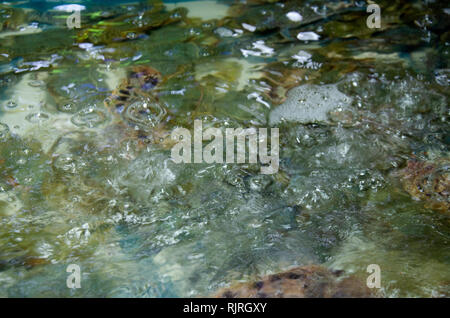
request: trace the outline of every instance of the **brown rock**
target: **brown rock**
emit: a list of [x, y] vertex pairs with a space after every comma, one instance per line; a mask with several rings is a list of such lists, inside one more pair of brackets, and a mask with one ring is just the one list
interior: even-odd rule
[[364, 283], [354, 277], [349, 277], [342, 279], [337, 278], [344, 272], [340, 271], [333, 272], [324, 267], [316, 265], [309, 265], [307, 266], [297, 267], [281, 273], [265, 276], [260, 280], [254, 282], [240, 283], [225, 289], [219, 290], [215, 297], [222, 298], [323, 298], [342, 297], [346, 298], [355, 297], [372, 297], [370, 290], [366, 287]]
[[425, 202], [425, 206], [431, 209], [443, 212], [448, 212], [450, 209], [450, 175], [448, 171], [449, 159], [440, 159], [433, 161], [429, 161], [409, 160], [406, 168], [402, 169], [399, 173], [402, 183], [404, 189], [414, 198]]

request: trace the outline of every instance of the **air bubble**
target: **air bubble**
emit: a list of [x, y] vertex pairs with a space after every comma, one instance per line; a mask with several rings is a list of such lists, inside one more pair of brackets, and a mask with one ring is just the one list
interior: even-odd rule
[[26, 116], [26, 120], [30, 122], [31, 123], [41, 123], [49, 119], [49, 115], [48, 115], [44, 113], [33, 113]]
[[67, 104], [59, 104], [57, 107], [59, 111], [67, 113], [75, 113], [76, 111], [76, 106], [74, 104], [70, 103], [65, 103]]
[[84, 127], [93, 128], [98, 126], [104, 122], [106, 121], [106, 114], [102, 111], [97, 109], [89, 108], [88, 109], [84, 109], [80, 111], [71, 118], [71, 122], [75, 125], [79, 127]]
[[160, 123], [166, 114], [166, 110], [156, 102], [144, 103], [140, 102], [136, 102], [128, 106], [123, 115], [127, 121], [128, 121], [138, 126], [138, 130], [140, 127], [144, 128], [153, 127]]

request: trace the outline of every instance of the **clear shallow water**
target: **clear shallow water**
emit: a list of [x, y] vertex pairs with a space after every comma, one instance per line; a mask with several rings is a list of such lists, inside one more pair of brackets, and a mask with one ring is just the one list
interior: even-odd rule
[[[382, 29], [368, 29], [364, 4], [313, 1], [300, 4], [295, 1], [271, 4], [220, 2], [161, 3], [154, 1], [123, 5], [118, 2], [108, 7], [93, 1], [83, 3], [81, 29], [69, 30], [65, 24], [67, 13], [50, 10], [59, 3], [34, 2], [0, 6], [0, 216], [0, 295], [7, 297], [75, 296], [142, 297], [205, 296], [236, 280], [244, 280], [298, 265], [320, 264], [365, 278], [367, 264], [379, 264], [382, 272], [381, 296], [449, 296], [449, 212], [435, 211], [402, 188], [400, 170], [413, 158], [435, 162], [448, 159], [449, 136], [448, 115], [448, 10], [443, 4], [380, 2]], [[203, 119], [203, 126], [228, 127], [278, 127], [280, 131], [280, 171], [273, 175], [260, 175], [260, 164], [175, 164], [170, 159], [170, 150], [161, 143], [145, 143], [134, 133], [136, 124], [153, 134], [180, 126], [192, 129], [194, 119]], [[167, 114], [162, 128], [138, 112], [117, 116], [103, 103], [127, 75], [127, 70], [136, 65], [148, 65], [162, 73], [162, 81], [147, 95], [136, 96], [137, 107], [155, 97]], [[66, 288], [67, 265], [78, 264], [82, 272], [82, 288], [73, 290]], [[314, 32], [320, 39], [305, 41], [297, 38], [300, 32]], [[298, 12], [302, 21], [288, 19], [287, 12]]]

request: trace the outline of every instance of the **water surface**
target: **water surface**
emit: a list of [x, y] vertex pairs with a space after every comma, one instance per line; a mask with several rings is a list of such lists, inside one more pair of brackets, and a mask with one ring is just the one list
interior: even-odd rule
[[[436, 211], [403, 189], [400, 170], [412, 159], [438, 163], [447, 160], [443, 168], [448, 178], [449, 142], [449, 10], [442, 1], [377, 1], [381, 8], [381, 29], [368, 28], [365, 1], [165, 1], [151, 0], [138, 2], [107, 1], [77, 1], [82, 6], [80, 27], [70, 30], [65, 23], [70, 13], [56, 7], [69, 4], [63, 1], [11, 1], [0, 6], [0, 297], [177, 297], [206, 296], [236, 280], [247, 280], [295, 266], [318, 264], [359, 276], [365, 282], [367, 265], [378, 264], [382, 272], [381, 297], [440, 297], [449, 295], [450, 269], [450, 227], [448, 211]], [[204, 127], [278, 127], [280, 131], [280, 170], [274, 175], [260, 175], [260, 164], [175, 164], [163, 142], [144, 142], [135, 131], [143, 128], [149, 135], [183, 126], [192, 130], [194, 119], [202, 119]], [[119, 114], [104, 104], [134, 66], [149, 66], [161, 73], [163, 79], [149, 93], [136, 95], [135, 108], [156, 100], [165, 115], [160, 117], [132, 110]], [[68, 264], [79, 264], [82, 274], [81, 289], [68, 289], [66, 283]]]

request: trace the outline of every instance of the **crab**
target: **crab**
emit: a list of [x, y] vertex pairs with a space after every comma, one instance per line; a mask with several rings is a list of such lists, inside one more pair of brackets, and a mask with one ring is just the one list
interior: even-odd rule
[[450, 177], [449, 170], [450, 160], [445, 158], [434, 161], [420, 161], [415, 159], [407, 161], [407, 166], [398, 172], [404, 189], [414, 198], [425, 202], [425, 207], [435, 210], [445, 212], [450, 211], [450, 200], [449, 196], [450, 192]]

